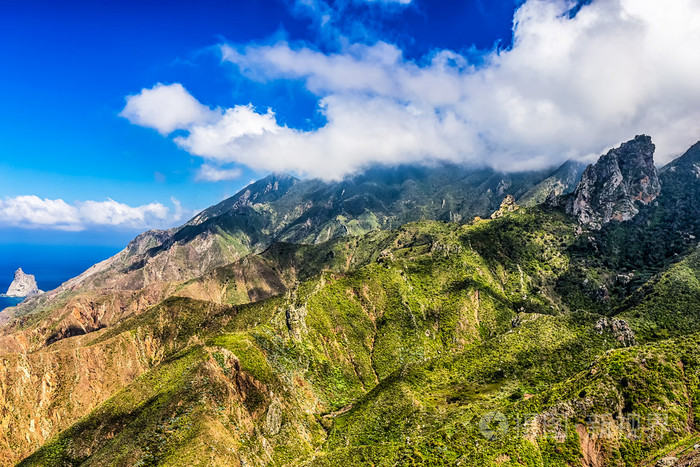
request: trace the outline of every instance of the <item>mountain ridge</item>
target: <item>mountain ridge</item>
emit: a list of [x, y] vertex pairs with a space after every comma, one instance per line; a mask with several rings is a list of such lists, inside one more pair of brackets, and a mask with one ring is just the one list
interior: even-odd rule
[[[276, 241], [313, 243], [344, 235], [358, 235], [377, 228], [395, 228], [407, 222], [424, 219], [460, 221], [479, 215], [486, 216], [498, 207], [507, 191], [523, 193], [541, 179], [544, 173], [500, 174], [489, 169], [476, 170], [457, 166], [427, 168], [409, 167], [373, 169], [359, 176], [331, 184], [315, 180], [300, 181], [286, 174], [272, 174], [240, 190], [237, 194], [198, 214], [180, 228], [149, 231], [138, 236], [121, 252], [66, 283], [62, 289], [49, 293], [48, 298], [80, 288], [114, 290], [139, 290], [156, 287], [162, 282], [189, 280], [217, 267], [233, 262], [250, 253], [260, 252]], [[29, 314], [40, 302], [31, 300], [15, 312]], [[3, 312], [0, 322], [9, 320], [10, 316]]]
[[[144, 232], [121, 253], [46, 296], [33, 298], [13, 322], [0, 328], [0, 356], [8, 363], [0, 377], [0, 407], [13, 407], [21, 418], [0, 410], [0, 421], [12, 429], [0, 436], [0, 463], [27, 465], [100, 465], [121, 464], [196, 465], [368, 465], [385, 463], [491, 465], [643, 465], [673, 446], [685, 446], [697, 437], [699, 346], [700, 313], [693, 308], [700, 268], [692, 236], [695, 211], [687, 208], [700, 184], [694, 170], [695, 148], [671, 170], [660, 170], [661, 193], [626, 219], [604, 204], [595, 218], [610, 220], [597, 227], [567, 214], [561, 205], [516, 206], [517, 201], [553, 174], [540, 173], [538, 180], [479, 173], [462, 177], [449, 168], [420, 180], [420, 169], [389, 171], [391, 183], [379, 184], [375, 175], [333, 185], [284, 179], [275, 185], [276, 174], [203, 213], [182, 230]], [[635, 168], [615, 160], [613, 197], [626, 209], [655, 184], [638, 185], [649, 166], [643, 157]], [[620, 248], [639, 247], [624, 235], [680, 239], [667, 263], [636, 262]], [[531, 423], [492, 440], [480, 427], [485, 416], [498, 411], [509, 418], [532, 413]], [[620, 422], [635, 414], [645, 417], [652, 411], [667, 413], [667, 423], [654, 434], [646, 423], [639, 423], [640, 437], [629, 437]], [[605, 438], [586, 421], [594, 415], [610, 416], [621, 428]], [[477, 205], [496, 209], [506, 200], [495, 219], [462, 218]], [[590, 190], [605, 189], [606, 179], [589, 177], [583, 184]], [[257, 237], [236, 236], [234, 228], [258, 230]], [[392, 224], [427, 214], [439, 219]], [[546, 424], [554, 416], [567, 422], [560, 429]], [[464, 185], [463, 200], [445, 195]], [[310, 192], [314, 202], [295, 211]], [[399, 205], [401, 216], [381, 218]], [[185, 238], [198, 239], [197, 248], [188, 249]], [[470, 193], [482, 193], [481, 198], [467, 203]], [[186, 276], [175, 269], [193, 264]], [[674, 224], [655, 221], [674, 215]]]

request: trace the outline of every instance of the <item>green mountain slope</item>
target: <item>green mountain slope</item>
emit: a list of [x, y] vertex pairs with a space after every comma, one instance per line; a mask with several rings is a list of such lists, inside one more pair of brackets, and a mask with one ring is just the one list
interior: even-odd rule
[[661, 172], [662, 193], [637, 204], [635, 184], [651, 169], [648, 138], [638, 138], [646, 152], [638, 167], [632, 144], [623, 170], [603, 157], [603, 165], [589, 168], [586, 189], [604, 191], [606, 170], [623, 176], [604, 201], [640, 211], [624, 223], [613, 216], [593, 228], [564, 213], [567, 195], [543, 205], [519, 208], [510, 201], [492, 220], [453, 221], [492, 212], [510, 189], [517, 197], [540, 196], [551, 181], [512, 175], [509, 188], [502, 175], [449, 168], [378, 170], [334, 185], [273, 175], [201, 214], [179, 230], [145, 233], [123, 253], [49, 295], [37, 298], [0, 332], [0, 465], [45, 465], [447, 465], [608, 466], [652, 465], [669, 453], [689, 456], [698, 439], [696, 405], [700, 398], [698, 333], [700, 329], [700, 260], [693, 231], [698, 145]]
[[[289, 293], [241, 306], [211, 305], [188, 298], [174, 298], [112, 329], [100, 331], [85, 345], [94, 346], [129, 338], [148, 339], [157, 356], [152, 368], [26, 460], [22, 465], [84, 464], [233, 465], [296, 464], [307, 461], [313, 465], [414, 463], [420, 465], [450, 464], [481, 465], [578, 465], [591, 455], [606, 465], [626, 465], [621, 459], [641, 461], [669, 443], [682, 440], [694, 431], [688, 421], [698, 392], [693, 379], [684, 384], [680, 368], [695, 375], [698, 350], [695, 337], [621, 350], [613, 335], [595, 330], [596, 316], [570, 315], [552, 292], [553, 284], [568, 266], [566, 247], [574, 241], [575, 225], [558, 212], [521, 210], [494, 221], [482, 221], [470, 226], [436, 223], [410, 224], [400, 230], [313, 246], [275, 245], [260, 258], [281, 271], [309, 264]], [[600, 438], [587, 417], [625, 417], [632, 414], [648, 418], [651, 408], [669, 416], [669, 423], [645, 438], [631, 440], [621, 431], [610, 438]], [[527, 414], [531, 423], [488, 441], [479, 425], [485, 413], [502, 412], [512, 424]], [[214, 280], [223, 283], [236, 268], [228, 267], [187, 285], [192, 288]], [[541, 420], [566, 420], [563, 432]], [[312, 265], [326, 257], [327, 269]]]
[[622, 312], [618, 315], [630, 322], [637, 334], [647, 339], [654, 339], [685, 335], [700, 332], [700, 250], [696, 249], [684, 259], [648, 282], [634, 293], [622, 306]]
[[[557, 259], [555, 236], [573, 239], [573, 226], [562, 221], [561, 215], [523, 213], [501, 219], [498, 223], [484, 221], [468, 227], [438, 223], [411, 224], [395, 232], [377, 232], [357, 241], [350, 249], [342, 240], [297, 251], [281, 244], [262, 255], [279, 265], [294, 263], [314, 264], [312, 259], [334, 252], [329, 269], [313, 274], [313, 270], [287, 294], [240, 307], [214, 308], [203, 314], [204, 303], [176, 297], [111, 329], [100, 331], [85, 345], [92, 346], [120, 339], [147, 339], [158, 358], [152, 362], [157, 366], [142, 376], [155, 388], [170, 388], [171, 369], [160, 369], [180, 352], [197, 356], [196, 373], [177, 377], [175, 385], [191, 385], [190, 378], [198, 379], [218, 352], [240, 362], [240, 368], [249, 370], [253, 386], [267, 385], [260, 403], [270, 404], [276, 396], [285, 409], [283, 419], [300, 410], [293, 404], [304, 401], [321, 437], [305, 451], [309, 456], [325, 437], [324, 415], [341, 409], [362, 397], [401, 366], [461, 351], [507, 332], [518, 319], [520, 309], [556, 311], [556, 305], [544, 295], [533, 294], [534, 288], [543, 288], [566, 263], [564, 258]], [[45, 456], [68, 456], [74, 460], [118, 459], [121, 443], [75, 448], [76, 439], [103, 439], [89, 428], [109, 426], [111, 430], [148, 433], [158, 425], [131, 425], [130, 420], [138, 420], [144, 403], [161, 395], [137, 390], [146, 399], [138, 399], [118, 415], [126, 422], [117, 428], [113, 421], [120, 394], [38, 453], [37, 462], [45, 462]], [[245, 411], [254, 422], [248, 435], [254, 437], [249, 457], [265, 460], [259, 449], [264, 443], [257, 433], [267, 421], [266, 411], [245, 406], [245, 396], [241, 401], [224, 405], [229, 410]], [[531, 236], [525, 244], [515, 235], [516, 227], [546, 223], [552, 231]], [[170, 408], [162, 415], [143, 416], [148, 420], [174, 416]], [[491, 229], [502, 231], [498, 241], [489, 241]], [[299, 446], [299, 439], [292, 438], [279, 443]], [[188, 443], [172, 449], [190, 451]], [[215, 272], [223, 279], [230, 268]], [[215, 399], [206, 399], [206, 414]], [[224, 433], [221, 438], [233, 443], [235, 439]], [[511, 249], [509, 256], [503, 255], [500, 249]], [[355, 263], [348, 269], [348, 257]]]
[[344, 235], [359, 235], [375, 229], [391, 229], [412, 221], [427, 219], [452, 221], [469, 220], [475, 216], [487, 216], [496, 209], [506, 193], [520, 195], [543, 179], [547, 172], [506, 174], [457, 166], [376, 168], [355, 177], [337, 183], [325, 183], [318, 180], [301, 181], [289, 176], [274, 174], [250, 185], [232, 197], [202, 212], [182, 227], [165, 231], [149, 231], [137, 237], [119, 254], [95, 266], [55, 291], [25, 302], [15, 309], [0, 314], [0, 325], [15, 316], [37, 315], [33, 322], [51, 315], [54, 321], [56, 304], [62, 300], [67, 308], [80, 307], [91, 308], [92, 298], [74, 304], [79, 295], [100, 296], [98, 306], [108, 307], [104, 313], [92, 313], [89, 320], [66, 320], [60, 325], [54, 323], [57, 335], [72, 335], [79, 330], [87, 332], [116, 323], [134, 308], [155, 304], [170, 295], [170, 285], [193, 279], [218, 267], [230, 264], [251, 253], [261, 252], [274, 242], [316, 243]]
[[[336, 465], [361, 462], [367, 465], [569, 465], [653, 465], [667, 445], [696, 443], [698, 439], [696, 407], [700, 399], [697, 373], [699, 368], [697, 334], [663, 343], [608, 351], [591, 363], [585, 360], [603, 348], [601, 338], [586, 335], [585, 328], [572, 327], [550, 316], [524, 324], [518, 334], [510, 333], [478, 350], [409, 366], [396, 373], [345, 414], [337, 417], [324, 451], [311, 465]], [[533, 394], [526, 384], [533, 380], [540, 382], [560, 380], [545, 391]]]

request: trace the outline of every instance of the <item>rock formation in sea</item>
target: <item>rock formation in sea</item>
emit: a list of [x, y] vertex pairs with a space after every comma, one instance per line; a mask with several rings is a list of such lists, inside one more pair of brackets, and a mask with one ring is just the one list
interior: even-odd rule
[[13, 281], [8, 289], [6, 295], [12, 297], [27, 297], [43, 293], [43, 291], [39, 290], [36, 281], [35, 276], [24, 273], [20, 267], [15, 272]]

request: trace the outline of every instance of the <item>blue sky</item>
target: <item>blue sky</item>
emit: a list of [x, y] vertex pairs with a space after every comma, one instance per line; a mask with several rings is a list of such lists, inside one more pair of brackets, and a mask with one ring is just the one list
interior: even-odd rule
[[[186, 210], [202, 209], [233, 193], [253, 179], [267, 173], [243, 168], [239, 179], [205, 183], [194, 180], [201, 161], [152, 130], [139, 127], [119, 116], [127, 96], [158, 83], [181, 83], [205, 105], [226, 107], [251, 103], [262, 108], [274, 107], [285, 123], [299, 127], [315, 126], [318, 99], [293, 82], [260, 84], [240, 76], [232, 67], [221, 63], [220, 44], [270, 43], [282, 38], [331, 51], [337, 48], [319, 27], [312, 11], [288, 1], [264, 0], [189, 2], [179, 1], [157, 2], [59, 2], [33, 0], [2, 2], [0, 10], [0, 62], [5, 70], [0, 75], [2, 146], [0, 150], [0, 198], [28, 195], [71, 202], [110, 199], [133, 206], [158, 202], [172, 209], [171, 196], [180, 200]], [[370, 44], [383, 37], [401, 44], [408, 55], [420, 57], [436, 48], [492, 47], [496, 41], [510, 41], [514, 4], [508, 0], [504, 2], [418, 2], [412, 5], [351, 4], [341, 9], [352, 21], [367, 22], [365, 36], [353, 38]], [[58, 232], [51, 223], [43, 227], [0, 229], [0, 242], [37, 238], [41, 242], [56, 236], [81, 242], [95, 236]], [[92, 227], [111, 243], [113, 226]], [[121, 242], [139, 228], [116, 228], [127, 233], [116, 236]]]
[[283, 0], [131, 2], [127, 1], [57, 2], [27, 0], [0, 2], [0, 97], [3, 103], [0, 115], [0, 243], [80, 243], [120, 245], [145, 228], [180, 225], [191, 213], [215, 203], [270, 171], [286, 171], [300, 176], [339, 179], [372, 165], [442, 161], [492, 166], [500, 170], [523, 170], [555, 165], [571, 157], [589, 159], [605, 149], [644, 131], [656, 138], [660, 159], [669, 159], [700, 138], [700, 67], [693, 58], [700, 43], [697, 22], [700, 9], [693, 0], [680, 0], [662, 11], [653, 0], [588, 1], [573, 15], [574, 2], [562, 0], [495, 1], [361, 0]]

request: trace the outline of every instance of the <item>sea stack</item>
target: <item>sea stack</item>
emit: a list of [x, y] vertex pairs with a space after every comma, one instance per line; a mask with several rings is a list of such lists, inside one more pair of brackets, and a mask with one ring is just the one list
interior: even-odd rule
[[18, 268], [15, 272], [13, 281], [8, 289], [6, 295], [12, 297], [27, 297], [43, 293], [42, 291], [38, 289], [37, 283], [34, 276], [32, 275], [25, 274], [21, 268]]

